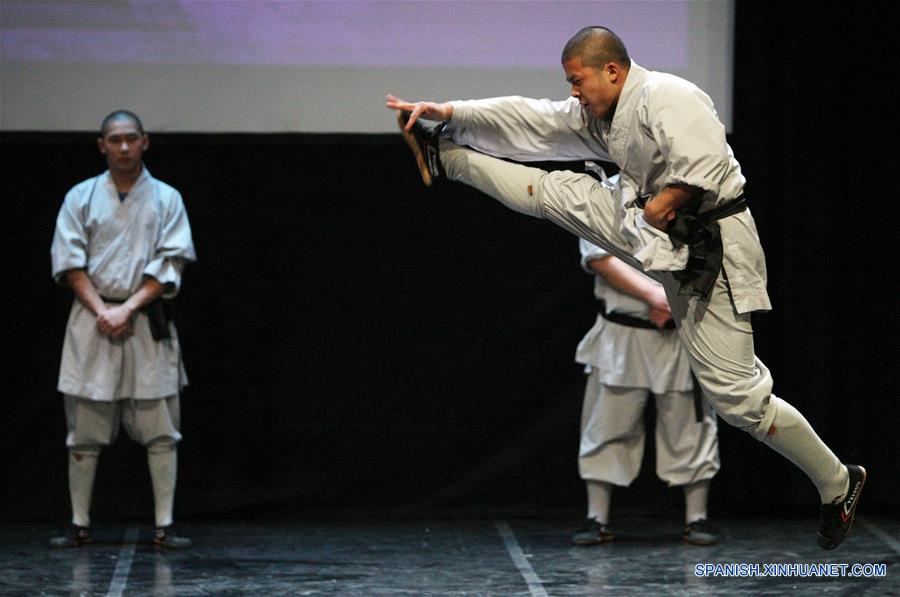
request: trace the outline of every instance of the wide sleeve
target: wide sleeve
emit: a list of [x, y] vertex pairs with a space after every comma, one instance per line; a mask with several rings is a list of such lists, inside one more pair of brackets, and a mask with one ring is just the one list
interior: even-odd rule
[[57, 284], [63, 284], [65, 271], [87, 267], [88, 234], [86, 224], [86, 215], [81, 199], [84, 189], [76, 186], [66, 195], [57, 217], [55, 229], [51, 247], [51, 265], [52, 277]]
[[661, 186], [676, 184], [694, 186], [718, 196], [721, 182], [726, 178], [731, 168], [732, 157], [727, 144], [724, 127], [718, 118], [710, 98], [696, 86], [679, 83], [668, 83], [651, 93], [643, 115], [665, 161], [666, 171]]
[[197, 260], [187, 213], [180, 194], [173, 189], [171, 197], [166, 203], [163, 215], [163, 220], [153, 257], [145, 267], [143, 271], [143, 275], [152, 277], [168, 287], [163, 297], [170, 298], [176, 295], [180, 288], [182, 274], [186, 263]]
[[689, 256], [689, 248], [686, 244], [675, 247], [668, 235], [647, 223], [644, 219], [642, 210], [634, 208], [627, 208], [623, 217], [623, 228], [627, 229], [633, 237], [637, 238], [637, 249], [634, 253], [634, 257], [641, 265], [645, 272], [662, 271], [680, 271], [686, 267]]
[[592, 135], [579, 103], [576, 98], [560, 101], [509, 96], [497, 98], [451, 102], [454, 111], [448, 127], [452, 140], [459, 145], [466, 145], [489, 155], [521, 161], [559, 161], [609, 159], [608, 154]]
[[661, 271], [676, 271], [684, 269], [689, 255], [688, 246], [675, 247], [667, 234], [648, 224], [643, 217], [643, 208], [639, 206], [636, 186], [626, 175], [620, 175], [618, 182], [622, 203], [620, 230], [622, 237], [626, 239], [632, 248], [632, 255], [639, 263], [645, 273]]
[[587, 265], [592, 261], [601, 259], [610, 255], [610, 253], [598, 246], [584, 239], [579, 239], [579, 246], [581, 257], [580, 263], [582, 268], [588, 273], [592, 275], [596, 273]]

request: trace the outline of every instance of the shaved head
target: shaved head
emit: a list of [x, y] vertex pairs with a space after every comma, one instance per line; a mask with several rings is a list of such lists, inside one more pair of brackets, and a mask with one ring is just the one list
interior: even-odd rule
[[100, 134], [103, 138], [106, 134], [110, 124], [115, 121], [126, 120], [133, 122], [141, 134], [145, 132], [141, 121], [137, 115], [130, 111], [121, 109], [113, 112], [106, 116], [102, 122]]
[[596, 68], [601, 68], [610, 62], [616, 63], [627, 69], [630, 68], [631, 62], [624, 44], [620, 38], [609, 29], [599, 26], [591, 26], [578, 31], [567, 43], [562, 54], [562, 64], [579, 57], [584, 65]]

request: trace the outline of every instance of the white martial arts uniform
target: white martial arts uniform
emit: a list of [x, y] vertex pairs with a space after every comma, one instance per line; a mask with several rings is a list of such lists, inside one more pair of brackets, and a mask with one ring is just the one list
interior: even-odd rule
[[[655, 277], [663, 283], [683, 345], [687, 349], [694, 373], [716, 412], [729, 423], [747, 431], [798, 465], [815, 482], [824, 503], [846, 492], [847, 470], [792, 405], [772, 395], [772, 376], [754, 353], [750, 311], [770, 309], [764, 257], [749, 209], [719, 221], [723, 245], [723, 267], [709, 296], [701, 298], [678, 295], [678, 283], [669, 272], [683, 269], [687, 259], [687, 247], [676, 248], [665, 233], [647, 225], [634, 199], [654, 195], [670, 184], [687, 184], [705, 190], [701, 211], [741, 196], [745, 183], [709, 97], [690, 82], [665, 74], [647, 71], [632, 62], [611, 124], [584, 114], [576, 98], [556, 102], [515, 97], [452, 102], [454, 112], [445, 132], [455, 144], [441, 142], [441, 159], [450, 179], [467, 183], [500, 200], [511, 209], [549, 220], [644, 270], [663, 272]], [[620, 192], [610, 191], [588, 175], [562, 171], [548, 172], [495, 159], [490, 155], [521, 160], [611, 160], [622, 170]], [[457, 146], [469, 145], [478, 152]]]
[[[627, 487], [638, 475], [643, 454], [645, 433], [643, 413], [649, 393], [654, 393], [656, 406], [656, 473], [669, 486], [686, 485], [711, 479], [719, 469], [716, 419], [708, 404], [703, 404], [704, 416], [702, 423], [696, 420], [689, 362], [675, 331], [636, 328], [609, 321], [599, 314], [594, 324], [576, 348], [576, 361], [584, 365], [588, 375], [582, 412], [579, 469], [582, 478]], [[606, 312], [626, 315], [649, 321], [650, 311], [648, 304], [616, 289], [590, 268], [588, 262], [606, 257], [609, 253], [581, 238], [580, 245], [582, 265], [587, 272], [595, 275], [594, 296], [605, 304]]]
[[[67, 270], [84, 268], [99, 294], [104, 298], [123, 301], [139, 289], [146, 275], [167, 286], [164, 298], [171, 298], [179, 291], [184, 264], [196, 258], [186, 211], [179, 192], [165, 183], [153, 178], [145, 168], [124, 200], [120, 200], [109, 172], [81, 182], [69, 191], [58, 216], [51, 252], [53, 277], [60, 284]], [[124, 398], [151, 399], [176, 395], [187, 382], [175, 325], [170, 323], [171, 340], [153, 341], [147, 315], [140, 312], [134, 322], [134, 335], [122, 341], [112, 341], [97, 329], [96, 316], [76, 298], [71, 309], [65, 337], [58, 386], [59, 392], [99, 401], [112, 401]]]
[[[649, 71], [633, 63], [620, 97], [612, 124], [584, 116], [577, 98], [554, 102], [517, 97], [453, 102], [454, 114], [449, 127], [454, 143], [471, 146], [483, 153], [520, 160], [608, 160], [620, 166], [623, 186], [630, 190], [623, 198], [626, 213], [624, 234], [646, 270], [681, 270], [687, 259], [687, 247], [675, 249], [665, 234], [646, 224], [633, 202], [636, 197], [654, 196], [671, 183], [689, 185], [705, 190], [701, 212], [742, 195], [745, 180], [725, 138], [725, 131], [708, 96], [693, 84], [671, 75]], [[765, 260], [753, 219], [748, 210], [719, 221], [723, 239], [723, 267], [731, 286], [737, 313], [771, 309], [766, 287]]]
[[[155, 498], [157, 527], [170, 525], [176, 465], [175, 446], [180, 439], [179, 391], [188, 383], [174, 322], [169, 323], [170, 338], [153, 340], [147, 315], [140, 311], [133, 320], [133, 335], [115, 341], [99, 331], [96, 316], [75, 297], [66, 328], [58, 385], [64, 395], [68, 434], [65, 441], [70, 451], [69, 479], [73, 505], [73, 525], [89, 526], [89, 510], [96, 463], [100, 450], [114, 441], [121, 425], [131, 437], [148, 448], [148, 459]], [[167, 286], [163, 298], [171, 298], [178, 292], [185, 263], [196, 259], [187, 213], [180, 194], [173, 187], [153, 178], [145, 168], [124, 199], [120, 199], [109, 171], [80, 183], [68, 192], [59, 213], [51, 249], [52, 274], [57, 283], [64, 283], [67, 270], [84, 269], [100, 296], [111, 301], [124, 301], [139, 289], [147, 276]]]

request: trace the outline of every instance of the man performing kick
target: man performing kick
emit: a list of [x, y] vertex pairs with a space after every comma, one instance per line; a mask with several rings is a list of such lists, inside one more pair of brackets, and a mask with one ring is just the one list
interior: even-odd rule
[[[817, 543], [824, 549], [835, 549], [849, 532], [867, 472], [860, 466], [842, 464], [796, 408], [772, 394], [773, 381], [767, 368], [754, 354], [750, 313], [771, 309], [766, 287], [765, 259], [743, 192], [745, 181], [709, 97], [693, 84], [672, 75], [649, 71], [632, 62], [622, 41], [606, 27], [587, 27], [576, 34], [565, 46], [561, 60], [573, 97], [560, 102], [513, 97], [466, 101], [410, 103], [388, 95], [387, 108], [398, 110], [404, 134], [415, 153], [426, 184], [445, 178], [471, 185], [517, 211], [547, 219], [655, 276], [664, 286], [681, 341], [707, 400], [723, 420], [744, 430], [796, 464], [814, 483], [821, 497]], [[491, 155], [518, 160], [607, 160], [621, 168], [620, 187], [611, 191], [586, 174], [545, 171], [497, 159]], [[416, 121], [420, 117], [444, 122], [428, 132]]]

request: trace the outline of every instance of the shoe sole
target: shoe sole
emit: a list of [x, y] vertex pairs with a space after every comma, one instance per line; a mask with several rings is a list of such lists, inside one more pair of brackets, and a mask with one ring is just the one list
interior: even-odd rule
[[92, 543], [92, 538], [87, 538], [89, 539], [78, 541], [61, 541], [55, 542], [52, 538], [49, 543], [49, 546], [54, 549], [70, 549], [77, 548], [88, 545]]
[[716, 544], [719, 542], [719, 539], [701, 540], [690, 540], [686, 538], [683, 538], [684, 543], [689, 545], [700, 546], [708, 546]]
[[615, 538], [611, 536], [609, 537], [585, 540], [577, 540], [573, 539], [573, 544], [577, 546], [592, 546], [610, 542]]
[[822, 541], [826, 539], [817, 534], [818, 543], [821, 548], [825, 550], [832, 550], [839, 546], [846, 538], [849, 534], [855, 519], [855, 514], [858, 507], [863, 488], [867, 479], [867, 472], [865, 468], [858, 465], [853, 465], [861, 471], [862, 477], [857, 491], [857, 495], [848, 517], [849, 522], [847, 526], [847, 529], [843, 536], [833, 544], [823, 545]]
[[189, 540], [186, 544], [180, 545], [176, 545], [168, 544], [164, 542], [153, 539], [152, 543], [156, 548], [161, 549], [184, 549], [192, 547], [193, 543]]
[[401, 134], [411, 150], [416, 160], [421, 177], [426, 187], [431, 187], [433, 182], [432, 178], [427, 166], [425, 158], [414, 135], [405, 129], [406, 122], [402, 111], [397, 111], [397, 119], [400, 129]]

